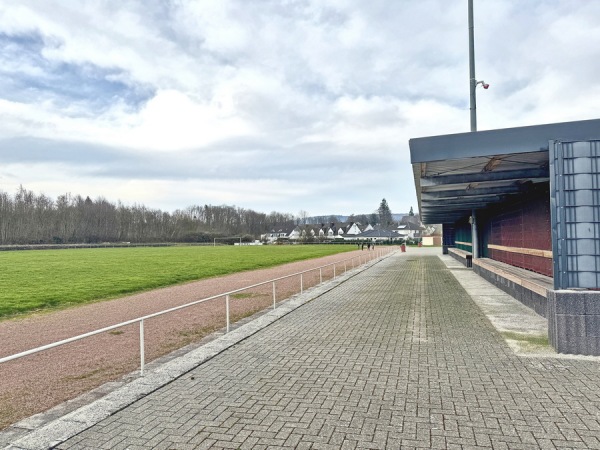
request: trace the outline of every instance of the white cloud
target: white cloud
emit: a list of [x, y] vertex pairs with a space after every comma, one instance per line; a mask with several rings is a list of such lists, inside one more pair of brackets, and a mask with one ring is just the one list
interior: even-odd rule
[[[307, 211], [314, 214], [371, 212], [385, 196], [394, 211], [405, 211], [416, 204], [408, 151], [409, 138], [469, 130], [467, 21], [465, 5], [439, 0], [403, 2], [348, 0], [268, 1], [214, 0], [167, 2], [126, 1], [115, 5], [103, 2], [70, 3], [65, 0], [6, 0], [0, 7], [0, 102], [0, 134], [5, 145], [17, 145], [21, 161], [3, 165], [0, 175], [0, 189], [12, 191], [19, 185], [57, 195], [67, 191], [173, 210], [194, 203], [231, 203], [260, 210]], [[492, 0], [475, 4], [477, 77], [491, 84], [489, 91], [478, 90], [478, 120], [480, 130], [596, 117], [600, 93], [598, 49], [600, 45], [600, 3], [575, 0], [537, 0], [521, 3], [505, 0]]]
[[221, 109], [219, 104], [203, 104], [195, 101], [181, 92], [170, 90], [159, 92], [134, 116], [138, 123], [128, 128], [122, 128], [116, 132], [115, 144], [142, 149], [174, 150], [187, 148], [202, 147], [223, 139], [252, 134], [252, 129], [244, 120], [227, 112], [227, 107]]

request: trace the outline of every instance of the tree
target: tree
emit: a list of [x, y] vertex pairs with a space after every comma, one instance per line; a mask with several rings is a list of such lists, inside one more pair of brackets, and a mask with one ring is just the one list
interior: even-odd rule
[[410, 208], [409, 215], [410, 216], [414, 216], [414, 213], [412, 205]]
[[330, 215], [326, 223], [329, 224], [334, 223], [334, 224], [338, 222], [339, 221], [338, 217], [334, 215]]
[[379, 217], [377, 213], [378, 212], [373, 212], [369, 217], [368, 223], [374, 226], [378, 223]]
[[[140, 204], [126, 206], [119, 201], [116, 205], [101, 196], [96, 199], [67, 193], [58, 197], [55, 201], [43, 194], [36, 194], [20, 186], [15, 194], [11, 195], [0, 190], [0, 245], [39, 244], [64, 244], [110, 242], [148, 243], [153, 242], [212, 242], [214, 237], [247, 235], [243, 239], [255, 238], [274, 228], [291, 228], [296, 224], [294, 216], [288, 213], [274, 212], [267, 214], [232, 206], [195, 205], [170, 213], [149, 208]], [[304, 225], [312, 220], [305, 211], [300, 211], [298, 220]], [[338, 220], [323, 216], [323, 223]]]
[[308, 216], [308, 212], [304, 210], [300, 210], [298, 213], [298, 217], [297, 224], [300, 225], [306, 225], [307, 223]]
[[382, 227], [387, 227], [393, 223], [392, 213], [385, 198], [383, 198], [378, 209], [380, 223]]

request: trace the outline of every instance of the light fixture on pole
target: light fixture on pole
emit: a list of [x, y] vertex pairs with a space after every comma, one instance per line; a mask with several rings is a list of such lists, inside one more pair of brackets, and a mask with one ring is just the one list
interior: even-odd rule
[[490, 85], [482, 81], [476, 80], [475, 73], [474, 39], [474, 30], [473, 7], [473, 0], [468, 0], [468, 11], [469, 33], [469, 60], [470, 82], [470, 114], [471, 130], [472, 132], [477, 131], [476, 104], [476, 86], [481, 83], [484, 89], [488, 89]]

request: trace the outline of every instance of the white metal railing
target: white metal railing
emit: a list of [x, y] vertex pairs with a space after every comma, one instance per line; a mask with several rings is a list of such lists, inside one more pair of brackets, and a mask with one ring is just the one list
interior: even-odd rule
[[386, 247], [372, 251], [368, 251], [363, 254], [344, 260], [273, 279], [198, 300], [185, 304], [140, 317], [82, 334], [73, 337], [58, 341], [5, 357], [0, 358], [0, 364], [76, 341], [106, 332], [132, 324], [139, 323], [140, 363], [140, 374], [144, 376], [145, 355], [144, 321], [149, 319], [196, 305], [212, 300], [223, 297], [225, 298], [226, 321], [226, 332], [230, 332], [230, 295], [267, 284], [272, 283], [273, 310], [276, 308], [276, 293], [275, 282], [300, 275], [300, 292], [302, 293], [304, 289], [303, 282], [304, 274], [319, 269], [319, 284], [323, 283], [323, 268], [333, 266], [333, 279], [336, 279], [336, 265], [344, 263], [344, 274], [347, 270], [348, 262], [351, 262], [353, 268], [355, 268], [355, 261], [358, 260], [358, 266], [363, 265], [370, 261], [384, 256], [392, 252], [394, 248]]

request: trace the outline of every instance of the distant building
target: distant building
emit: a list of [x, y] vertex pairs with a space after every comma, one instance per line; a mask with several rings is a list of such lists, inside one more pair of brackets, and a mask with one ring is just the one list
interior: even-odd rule
[[268, 233], [261, 235], [261, 241], [271, 243], [278, 241], [285, 241], [290, 239], [290, 237], [294, 232], [296, 228], [279, 228], [272, 230]]
[[403, 237], [413, 238], [417, 238], [421, 237], [422, 233], [425, 229], [425, 227], [418, 223], [414, 223], [409, 221], [399, 224], [395, 231], [398, 234]]
[[402, 238], [395, 232], [391, 230], [382, 229], [373, 230], [365, 231], [354, 237], [358, 240], [363, 241], [386, 242], [398, 240]]
[[[333, 222], [329, 224], [311, 225], [305, 225], [297, 226], [287, 234], [286, 238], [292, 241], [323, 240], [329, 240], [338, 239], [351, 240], [353, 239], [362, 232], [358, 224], [354, 222], [344, 223], [337, 223]], [[274, 231], [272, 233], [274, 238], [284, 237]]]

